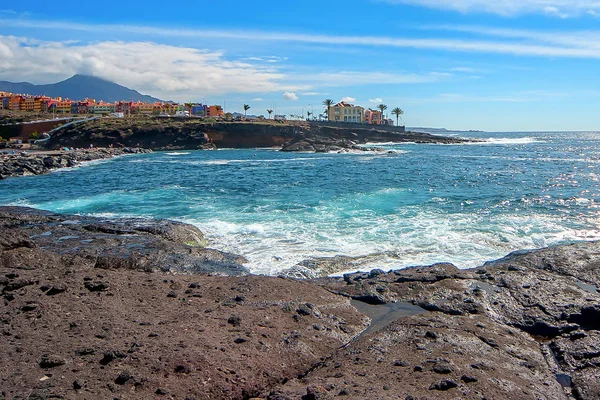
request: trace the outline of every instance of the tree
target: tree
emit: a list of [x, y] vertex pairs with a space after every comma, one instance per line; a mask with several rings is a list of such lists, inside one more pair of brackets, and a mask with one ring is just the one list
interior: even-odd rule
[[249, 105], [245, 104], [243, 106], [244, 112], [245, 117], [247, 112], [251, 107]]
[[329, 114], [331, 106], [335, 105], [334, 104], [333, 100], [329, 99], [327, 99], [323, 101], [323, 105], [327, 107], [327, 119], [329, 119]]
[[267, 109], [267, 111], [269, 115], [269, 120], [271, 117], [271, 113], [272, 115], [273, 111], [272, 109]]
[[383, 116], [384, 112], [388, 107], [387, 105], [383, 104], [379, 104], [377, 107], [381, 112], [380, 124], [384, 123], [383, 122]]
[[312, 112], [308, 112], [307, 110], [307, 118], [309, 121], [312, 114]]
[[397, 121], [397, 125], [396, 123], [397, 127], [399, 124], [398, 119], [399, 121], [400, 116], [404, 114], [404, 112], [401, 108], [397, 107], [392, 110], [392, 114], [396, 115]]

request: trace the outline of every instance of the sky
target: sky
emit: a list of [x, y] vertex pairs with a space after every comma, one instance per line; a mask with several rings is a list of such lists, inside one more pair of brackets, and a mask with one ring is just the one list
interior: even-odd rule
[[183, 0], [175, 2], [131, 0], [99, 7], [95, 2], [64, 0], [60, 3], [34, 0], [26, 2], [8, 2], [0, 4], [0, 80], [41, 84], [57, 82], [78, 73], [104, 78], [165, 100], [222, 104], [227, 112], [243, 112], [243, 103], [251, 106], [249, 113], [259, 115], [272, 108], [279, 114], [323, 113], [323, 99], [346, 100], [366, 108], [385, 103], [389, 112], [397, 106], [405, 110], [401, 123], [414, 127], [434, 127], [465, 130], [514, 131], [600, 130], [600, 0], [412, 0], [250, 1], [202, 2]]

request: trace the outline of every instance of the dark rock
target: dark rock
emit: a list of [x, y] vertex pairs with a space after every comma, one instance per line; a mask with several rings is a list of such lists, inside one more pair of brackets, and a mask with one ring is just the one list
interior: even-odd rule
[[73, 389], [77, 391], [78, 390], [79, 390], [83, 388], [83, 384], [81, 383], [77, 380], [76, 379], [73, 383]]
[[449, 374], [453, 372], [453, 370], [449, 364], [447, 363], [438, 363], [440, 364], [436, 364], [433, 368], [433, 372], [437, 373], [438, 374]]
[[170, 291], [167, 295], [168, 298], [176, 298], [178, 297], [176, 292], [172, 291]]
[[467, 384], [470, 383], [478, 382], [478, 379], [475, 377], [467, 375], [463, 375], [460, 380]]
[[132, 379], [133, 379], [133, 375], [128, 371], [122, 371], [115, 380], [114, 382], [119, 385], [123, 385], [125, 384]]
[[445, 380], [438, 383], [433, 384], [429, 389], [432, 390], [445, 391], [458, 387], [458, 384], [452, 380]]
[[405, 361], [399, 360], [395, 360], [397, 361], [394, 361], [393, 365], [397, 367], [408, 367], [409, 365], [410, 364]]
[[228, 318], [227, 322], [235, 327], [240, 326], [241, 322], [241, 317], [234, 315], [233, 315]]
[[91, 348], [83, 348], [85, 349], [76, 350], [75, 353], [76, 355], [81, 356], [93, 355], [95, 354], [95, 350]]
[[240, 344], [247, 342], [247, 340], [246, 339], [239, 337], [241, 338], [237, 338], [233, 341], [235, 342], [233, 343]]
[[169, 392], [166, 390], [161, 388], [157, 388], [159, 389], [156, 389], [155, 394], [160, 395], [167, 395]]
[[104, 291], [109, 288], [109, 284], [108, 282], [94, 281], [86, 281], [88, 282], [84, 282], [84, 286], [91, 292], [97, 292]]
[[44, 355], [38, 360], [38, 365], [42, 368], [46, 369], [53, 368], [66, 364], [66, 360], [63, 358], [59, 356], [55, 355]]
[[53, 296], [64, 292], [67, 291], [67, 286], [63, 285], [54, 285], [47, 290], [45, 294], [49, 296]]
[[188, 374], [191, 372], [190, 368], [186, 365], [177, 365], [175, 368], [175, 372], [178, 373]]
[[109, 352], [105, 352], [103, 357], [100, 361], [101, 366], [102, 365], [107, 365], [113, 361], [117, 359], [121, 359], [126, 358], [126, 354], [120, 351], [107, 351]]
[[21, 307], [21, 311], [25, 312], [29, 312], [34, 311], [38, 308], [38, 305], [36, 304], [27, 304]]

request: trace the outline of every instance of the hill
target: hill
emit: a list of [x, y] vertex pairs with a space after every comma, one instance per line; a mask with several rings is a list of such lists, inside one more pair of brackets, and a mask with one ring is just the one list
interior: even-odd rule
[[137, 91], [100, 78], [79, 74], [58, 83], [42, 85], [34, 85], [28, 82], [16, 83], [4, 81], [0, 81], [0, 91], [6, 91], [14, 93], [20, 93], [36, 95], [44, 95], [54, 97], [60, 97], [78, 100], [88, 98], [110, 102], [125, 100], [148, 102], [162, 101], [151, 96], [141, 94]]

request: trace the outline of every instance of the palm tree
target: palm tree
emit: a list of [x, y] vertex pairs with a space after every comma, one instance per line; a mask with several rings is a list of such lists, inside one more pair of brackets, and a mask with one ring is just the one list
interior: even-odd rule
[[379, 104], [377, 107], [381, 112], [380, 124], [382, 124], [383, 120], [383, 116], [384, 112], [388, 107], [387, 105], [383, 104]]
[[400, 117], [400, 116], [404, 114], [404, 112], [401, 108], [397, 107], [392, 110], [392, 114], [396, 115], [397, 121], [397, 125], [396, 123], [397, 127], [399, 123], [398, 120]]
[[243, 106], [244, 111], [244, 115], [246, 116], [246, 112], [251, 108], [249, 105], [245, 104]]
[[267, 109], [267, 111], [269, 115], [269, 120], [271, 117], [271, 113], [272, 115], [273, 111], [272, 109]]
[[327, 107], [327, 119], [329, 119], [329, 113], [331, 106], [335, 105], [334, 104], [334, 101], [330, 99], [327, 99], [323, 101], [323, 105]]
[[307, 110], [307, 119], [310, 120], [310, 116], [312, 115], [312, 112], [308, 112]]

